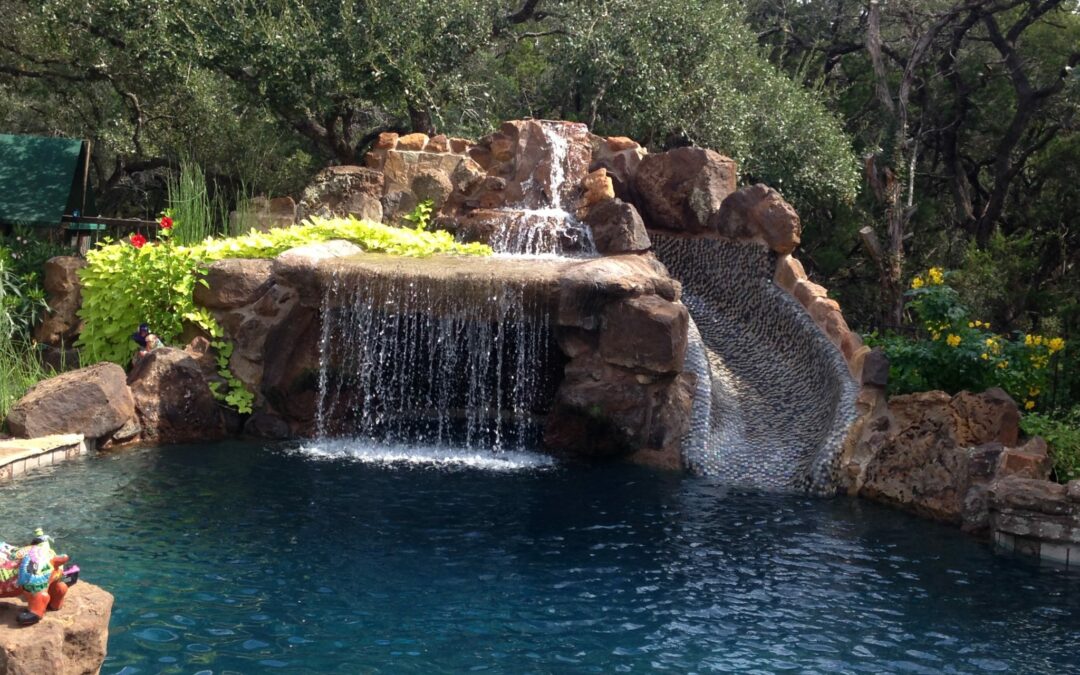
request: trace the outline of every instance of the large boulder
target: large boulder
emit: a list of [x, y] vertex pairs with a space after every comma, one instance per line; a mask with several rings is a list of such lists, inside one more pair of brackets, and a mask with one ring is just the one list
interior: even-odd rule
[[599, 327], [603, 308], [613, 300], [643, 295], [656, 295], [671, 302], [678, 301], [681, 291], [680, 283], [669, 276], [664, 265], [651, 255], [618, 255], [583, 261], [572, 265], [563, 272], [559, 280], [559, 304], [557, 321], [560, 326], [571, 326], [593, 330]]
[[73, 344], [81, 329], [81, 322], [77, 315], [81, 305], [81, 284], [77, 273], [88, 264], [83, 258], [75, 256], [60, 256], [49, 259], [45, 264], [43, 283], [48, 298], [49, 310], [41, 324], [35, 328], [34, 337], [40, 343], [53, 347], [61, 347]]
[[152, 351], [140, 359], [129, 376], [128, 381], [137, 408], [145, 439], [160, 443], [181, 443], [220, 439], [226, 435], [225, 419], [221, 408], [215, 399], [202, 369], [190, 354], [180, 349], [164, 347]]
[[588, 209], [584, 221], [591, 229], [594, 243], [598, 252], [605, 255], [642, 252], [647, 250], [652, 246], [642, 219], [633, 205], [616, 198], [597, 202]]
[[272, 261], [265, 259], [224, 259], [212, 263], [206, 271], [204, 279], [206, 283], [195, 283], [194, 300], [198, 304], [211, 309], [230, 309], [249, 304], [268, 288], [270, 282]]
[[610, 304], [604, 309], [599, 342], [600, 354], [606, 362], [641, 372], [659, 374], [672, 374], [682, 372], [687, 343], [689, 316], [687, 308], [680, 303], [671, 302], [655, 295], [645, 295]]
[[110, 363], [102, 363], [64, 373], [40, 382], [12, 407], [7, 418], [8, 428], [18, 437], [36, 437], [58, 434], [79, 433], [95, 441], [107, 438], [113, 433], [135, 418], [135, 402], [128, 388], [124, 371], [120, 366]]
[[981, 393], [962, 392], [954, 396], [938, 391], [892, 397], [888, 402], [887, 412], [869, 425], [856, 453], [863, 469], [856, 480], [858, 494], [915, 512], [926, 517], [962, 525], [968, 530], [981, 531], [987, 526], [987, 490], [990, 482], [1007, 475], [1031, 475], [1046, 478], [1050, 465], [1044, 444], [1036, 441], [1017, 449], [1019, 411], [1010, 398], [998, 388]]
[[0, 672], [9, 675], [84, 675], [98, 673], [105, 658], [113, 597], [109, 592], [82, 580], [70, 589], [61, 610], [47, 613], [43, 619], [32, 627], [19, 626], [15, 618], [26, 606], [19, 598], [0, 601]]
[[[689, 373], [663, 377], [653, 377], [637, 374], [606, 362], [595, 353], [587, 353], [574, 359], [566, 366], [564, 379], [559, 388], [553, 408], [546, 421], [544, 444], [555, 451], [590, 458], [604, 458], [626, 456], [643, 451], [672, 456], [678, 454], [682, 438], [688, 428], [695, 380]], [[670, 461], [658, 462], [670, 466]]]
[[592, 150], [592, 160], [589, 170], [605, 169], [611, 181], [614, 193], [619, 199], [636, 204], [637, 196], [635, 185], [635, 177], [641, 161], [648, 153], [641, 145], [626, 137], [603, 137], [590, 135]]
[[800, 219], [794, 208], [783, 199], [777, 191], [762, 183], [742, 188], [726, 197], [718, 209], [710, 216], [709, 229], [714, 233], [727, 239], [738, 241], [758, 241], [783, 256], [789, 254], [800, 244], [801, 228]]
[[382, 172], [368, 168], [357, 166], [333, 166], [325, 169], [317, 174], [310, 185], [304, 189], [296, 214], [297, 219], [302, 220], [311, 216], [329, 217], [334, 216], [351, 216], [362, 219], [381, 221], [383, 216], [381, 200], [383, 195], [384, 179]]
[[720, 210], [722, 202], [736, 189], [737, 169], [734, 161], [714, 151], [695, 147], [681, 147], [662, 153], [645, 155], [641, 160], [633, 180], [642, 214], [650, 228], [691, 235], [707, 234], [711, 230], [710, 221]]

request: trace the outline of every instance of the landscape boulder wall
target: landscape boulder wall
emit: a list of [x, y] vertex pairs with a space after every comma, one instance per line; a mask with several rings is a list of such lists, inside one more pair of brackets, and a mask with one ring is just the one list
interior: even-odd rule
[[104, 590], [83, 580], [69, 589], [62, 610], [47, 613], [40, 622], [31, 627], [18, 626], [16, 617], [26, 606], [21, 599], [0, 600], [0, 673], [8, 675], [89, 675], [98, 673], [105, 659], [113, 596]]
[[1080, 480], [1072, 480], [1066, 486], [1024, 475], [1011, 475], [995, 482], [989, 489], [989, 520], [994, 543], [998, 548], [1008, 552], [1031, 556], [1070, 568], [1080, 568]]

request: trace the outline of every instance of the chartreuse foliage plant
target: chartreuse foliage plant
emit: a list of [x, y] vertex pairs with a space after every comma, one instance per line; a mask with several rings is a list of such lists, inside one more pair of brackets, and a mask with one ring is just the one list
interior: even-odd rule
[[87, 362], [110, 361], [123, 365], [130, 360], [137, 347], [130, 337], [140, 323], [146, 323], [167, 344], [179, 338], [186, 322], [193, 324], [208, 332], [218, 353], [219, 374], [228, 381], [228, 390], [213, 386], [216, 395], [243, 412], [249, 412], [253, 397], [227, 367], [233, 346], [223, 339], [223, 330], [209, 311], [194, 304], [193, 294], [196, 283], [201, 283], [200, 272], [209, 263], [220, 259], [273, 257], [293, 247], [337, 239], [349, 240], [367, 251], [407, 256], [426, 256], [435, 254], [488, 255], [492, 250], [484, 244], [460, 244], [447, 232], [398, 228], [352, 218], [324, 219], [316, 218], [294, 226], [221, 239], [210, 238], [188, 247], [168, 238], [169, 230], [163, 227], [160, 241], [149, 243], [137, 234], [125, 241], [107, 241], [87, 253], [87, 266], [80, 271], [83, 302], [79, 314], [85, 324], [77, 344]]
[[1054, 473], [1058, 481], [1063, 483], [1080, 478], [1080, 405], [1066, 414], [1055, 416], [1033, 413], [1024, 416], [1021, 426], [1025, 433], [1032, 436], [1037, 435], [1043, 437], [1050, 446], [1050, 454], [1053, 461]]
[[1051, 382], [1052, 367], [1066, 347], [1066, 341], [1059, 337], [1019, 333], [1005, 335], [994, 332], [990, 323], [975, 319], [960, 301], [957, 292], [947, 282], [949, 273], [934, 267], [912, 279], [907, 306], [916, 321], [915, 335], [868, 335], [868, 345], [881, 347], [890, 360], [890, 390], [896, 394], [938, 389], [953, 393], [963, 390], [983, 390], [990, 387], [1002, 387], [1026, 411], [1038, 409]]

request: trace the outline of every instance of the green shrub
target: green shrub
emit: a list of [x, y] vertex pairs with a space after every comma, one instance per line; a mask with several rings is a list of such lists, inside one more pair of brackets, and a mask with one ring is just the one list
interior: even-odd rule
[[13, 273], [6, 260], [0, 257], [0, 421], [5, 418], [11, 406], [31, 387], [47, 375], [32, 345], [20, 335], [15, 318], [11, 315], [8, 302], [12, 290], [18, 287]]
[[1051, 381], [1051, 362], [1059, 358], [1066, 345], [1062, 338], [1018, 333], [1009, 336], [993, 332], [991, 324], [971, 317], [969, 311], [959, 300], [958, 294], [946, 281], [948, 274], [938, 268], [933, 268], [915, 277], [908, 292], [908, 307], [915, 319], [915, 335], [892, 334], [867, 336], [867, 343], [881, 348], [890, 360], [890, 392], [896, 394], [938, 389], [953, 393], [966, 389], [977, 391], [996, 386], [1004, 389], [1026, 410], [1036, 409], [1044, 398]]
[[221, 341], [223, 331], [208, 310], [196, 306], [193, 299], [194, 288], [205, 265], [219, 259], [272, 257], [293, 247], [335, 239], [349, 240], [366, 250], [408, 256], [425, 256], [438, 253], [484, 255], [492, 253], [490, 248], [480, 244], [458, 244], [448, 232], [405, 229], [351, 219], [314, 219], [298, 225], [223, 239], [208, 239], [190, 247], [168, 238], [168, 231], [162, 231], [163, 239], [152, 244], [133, 236], [130, 242], [107, 242], [88, 252], [86, 267], [80, 271], [83, 302], [79, 314], [85, 323], [76, 346], [81, 348], [85, 364], [108, 360], [125, 366], [138, 347], [129, 337], [139, 324], [145, 322], [167, 344], [179, 338], [187, 321], [210, 333], [219, 355], [219, 371], [230, 383], [229, 390], [214, 392], [244, 412], [250, 410], [251, 396], [227, 368], [231, 346]]
[[1048, 442], [1056, 479], [1061, 483], [1080, 478], [1080, 405], [1069, 413], [1058, 417], [1034, 413], [1025, 415], [1020, 425], [1026, 434], [1041, 436]]
[[0, 292], [0, 305], [10, 321], [12, 329], [19, 340], [29, 340], [33, 328], [47, 311], [46, 296], [43, 286], [43, 267], [45, 262], [54, 256], [72, 254], [69, 249], [51, 240], [49, 231], [26, 228], [17, 228], [10, 236], [0, 238], [0, 266], [4, 270], [0, 280], [4, 287]]

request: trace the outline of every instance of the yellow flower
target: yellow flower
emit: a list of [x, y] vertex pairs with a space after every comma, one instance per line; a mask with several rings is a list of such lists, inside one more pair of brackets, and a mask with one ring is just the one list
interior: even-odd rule
[[969, 328], [973, 328], [976, 327], [977, 323], [978, 322], [968, 322], [968, 326]]
[[911, 283], [911, 287], [914, 289], [918, 289], [922, 288], [924, 284], [923, 279], [919, 276], [915, 276]]
[[1050, 339], [1047, 343], [1050, 353], [1054, 353], [1063, 349], [1065, 345], [1065, 341], [1062, 338], [1058, 337], [1056, 338]]
[[1025, 410], [1030, 410], [1034, 408], [1036, 403], [1032, 400], [1027, 400], [1025, 403]]
[[959, 346], [962, 340], [960, 336], [955, 334], [949, 334], [946, 339], [946, 341], [949, 346], [954, 348]]
[[1033, 387], [1029, 388], [1029, 396], [1034, 397], [1038, 396], [1040, 392], [1040, 389], [1036, 387]]
[[1025, 334], [1024, 338], [1024, 342], [1026, 346], [1032, 346], [1033, 344], [1033, 339], [1032, 335], [1028, 334]]
[[1003, 361], [998, 363], [996, 367], [999, 369], [1004, 369], [1008, 367], [1008, 361]]
[[932, 340], [936, 341], [940, 339], [941, 336], [940, 333], [935, 331], [931, 333]]
[[1037, 346], [1041, 346], [1043, 343], [1043, 336], [1037, 334], [1034, 338], [1034, 344]]
[[941, 268], [933, 267], [929, 269], [927, 274], [929, 283], [933, 285], [941, 285], [943, 282], [943, 272]]
[[981, 358], [984, 360], [989, 360], [989, 355], [985, 352], [981, 354]]

